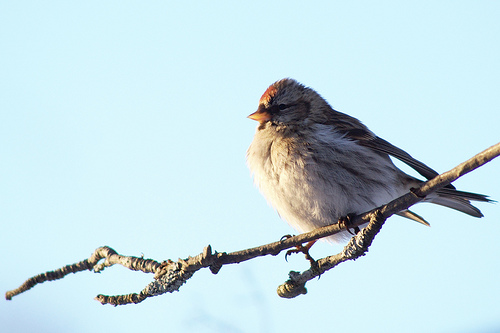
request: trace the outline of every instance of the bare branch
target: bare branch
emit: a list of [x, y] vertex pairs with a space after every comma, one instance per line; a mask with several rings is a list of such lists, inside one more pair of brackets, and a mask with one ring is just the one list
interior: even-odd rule
[[[313, 240], [329, 236], [346, 230], [346, 226], [340, 223], [336, 223], [325, 227], [280, 241], [245, 250], [229, 253], [213, 253], [209, 244], [199, 255], [175, 262], [168, 260], [162, 263], [149, 259], [119, 255], [112, 249], [106, 246], [98, 248], [89, 258], [75, 264], [66, 266], [57, 270], [40, 274], [29, 279], [18, 288], [7, 292], [5, 297], [9, 300], [15, 296], [30, 289], [37, 284], [62, 278], [70, 273], [74, 273], [85, 270], [101, 271], [106, 267], [119, 264], [130, 269], [147, 273], [155, 273], [155, 280], [138, 294], [134, 293], [126, 295], [114, 296], [97, 295], [96, 299], [103, 304], [119, 305], [142, 302], [146, 298], [178, 290], [196, 271], [207, 266], [215, 275], [223, 265], [243, 262], [260, 256], [271, 255], [277, 255], [282, 251]], [[422, 200], [431, 193], [449, 184], [465, 174], [485, 164], [500, 155], [500, 142], [452, 169], [426, 182], [411, 192], [383, 206], [353, 217], [347, 227], [352, 228], [369, 222], [368, 226], [352, 238], [341, 253], [318, 260], [316, 265], [302, 273], [290, 271], [289, 280], [278, 288], [278, 293], [281, 297], [290, 298], [306, 293], [305, 283], [341, 263], [348, 260], [355, 260], [366, 253], [375, 236], [381, 229], [386, 219], [396, 213], [408, 208]], [[102, 264], [97, 263], [102, 259], [106, 259]]]
[[[5, 298], [10, 301], [13, 297], [30, 289], [36, 285], [47, 281], [51, 281], [64, 278], [68, 274], [92, 269], [97, 273], [101, 272], [104, 268], [115, 264], [119, 264], [132, 270], [139, 270], [148, 273], [156, 272], [156, 270], [161, 264], [153, 260], [134, 257], [130, 257], [118, 255], [112, 248], [106, 246], [96, 249], [94, 252], [89, 258], [74, 264], [63, 267], [54, 271], [51, 271], [37, 275], [29, 279], [16, 289], [6, 292]], [[99, 264], [97, 263], [103, 258], [107, 259], [103, 263]]]

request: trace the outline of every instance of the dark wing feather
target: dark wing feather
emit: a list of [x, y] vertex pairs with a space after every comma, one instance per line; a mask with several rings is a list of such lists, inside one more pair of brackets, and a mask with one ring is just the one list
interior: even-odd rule
[[[374, 150], [394, 157], [407, 164], [424, 177], [429, 180], [439, 175], [440, 174], [423, 163], [417, 160], [403, 150], [393, 145], [387, 141], [375, 135], [363, 124], [357, 119], [337, 111], [333, 111], [338, 115], [329, 119], [328, 124], [335, 126], [337, 130], [348, 138], [357, 141], [361, 145]], [[452, 189], [456, 188], [451, 184], [445, 187]]]
[[440, 174], [434, 170], [423, 163], [417, 160], [403, 150], [395, 146], [383, 139], [379, 137], [375, 137], [368, 140], [360, 140], [359, 143], [363, 146], [388, 154], [400, 160], [405, 163], [411, 167], [427, 179], [432, 179]]

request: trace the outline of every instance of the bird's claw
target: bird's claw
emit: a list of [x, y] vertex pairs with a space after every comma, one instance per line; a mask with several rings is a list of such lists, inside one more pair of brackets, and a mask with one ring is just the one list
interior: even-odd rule
[[339, 218], [338, 222], [340, 226], [345, 228], [350, 234], [354, 236], [355, 235], [360, 231], [360, 228], [357, 226], [353, 227], [354, 232], [355, 233], [351, 232], [350, 228], [349, 228], [352, 221], [352, 218], [356, 215], [354, 214], [349, 214], [345, 216]]
[[285, 254], [285, 261], [289, 262], [288, 261], [287, 258], [289, 258], [287, 257], [294, 253], [298, 253], [299, 251], [295, 249], [293, 250], [288, 250]]
[[312, 268], [317, 267], [317, 262], [313, 259], [309, 253], [309, 250], [316, 241], [316, 240], [307, 243], [305, 246], [301, 245], [297, 245], [295, 249], [288, 250], [285, 255], [285, 259], [287, 262], [287, 257], [292, 254], [295, 253], [302, 253], [304, 254], [306, 259], [310, 262]]

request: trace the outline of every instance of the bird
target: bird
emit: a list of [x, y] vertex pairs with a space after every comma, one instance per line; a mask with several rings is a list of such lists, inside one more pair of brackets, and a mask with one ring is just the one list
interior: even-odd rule
[[[319, 93], [291, 78], [285, 78], [271, 84], [260, 98], [257, 111], [247, 117], [258, 122], [254, 137], [247, 151], [247, 163], [256, 185], [267, 200], [287, 223], [299, 232], [308, 232], [318, 228], [340, 222], [345, 217], [363, 213], [390, 202], [422, 184], [423, 181], [404, 172], [393, 163], [391, 157], [402, 161], [428, 180], [438, 175], [436, 171], [414, 158], [406, 152], [374, 134], [358, 119], [333, 109]], [[470, 201], [489, 202], [488, 196], [475, 193], [460, 191], [450, 184], [427, 196], [423, 201], [447, 207], [478, 218], [483, 216], [480, 210], [472, 205]], [[424, 218], [409, 210], [403, 210], [396, 214], [429, 226]], [[327, 241], [338, 243], [344, 241], [350, 237], [346, 230], [338, 234], [326, 237]], [[315, 242], [309, 242], [307, 249]]]

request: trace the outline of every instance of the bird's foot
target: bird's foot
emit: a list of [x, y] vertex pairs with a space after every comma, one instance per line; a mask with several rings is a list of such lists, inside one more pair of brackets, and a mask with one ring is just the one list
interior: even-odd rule
[[293, 235], [288, 234], [283, 236], [282, 236], [280, 240], [280, 242], [284, 241], [285, 240], [293, 237]]
[[295, 249], [288, 250], [285, 255], [285, 259], [286, 261], [288, 256], [294, 253], [302, 253], [304, 254], [306, 259], [310, 262], [312, 268], [317, 267], [317, 262], [313, 259], [309, 253], [310, 248], [311, 248], [316, 241], [317, 240], [315, 240], [308, 242], [305, 246], [301, 245], [297, 245]]
[[360, 228], [357, 226], [356, 225], [353, 229], [354, 233], [350, 231], [350, 225], [352, 221], [352, 218], [356, 215], [354, 214], [349, 214], [344, 217], [340, 217], [338, 220], [339, 225], [346, 228], [347, 232], [354, 236], [355, 235], [360, 231]]

